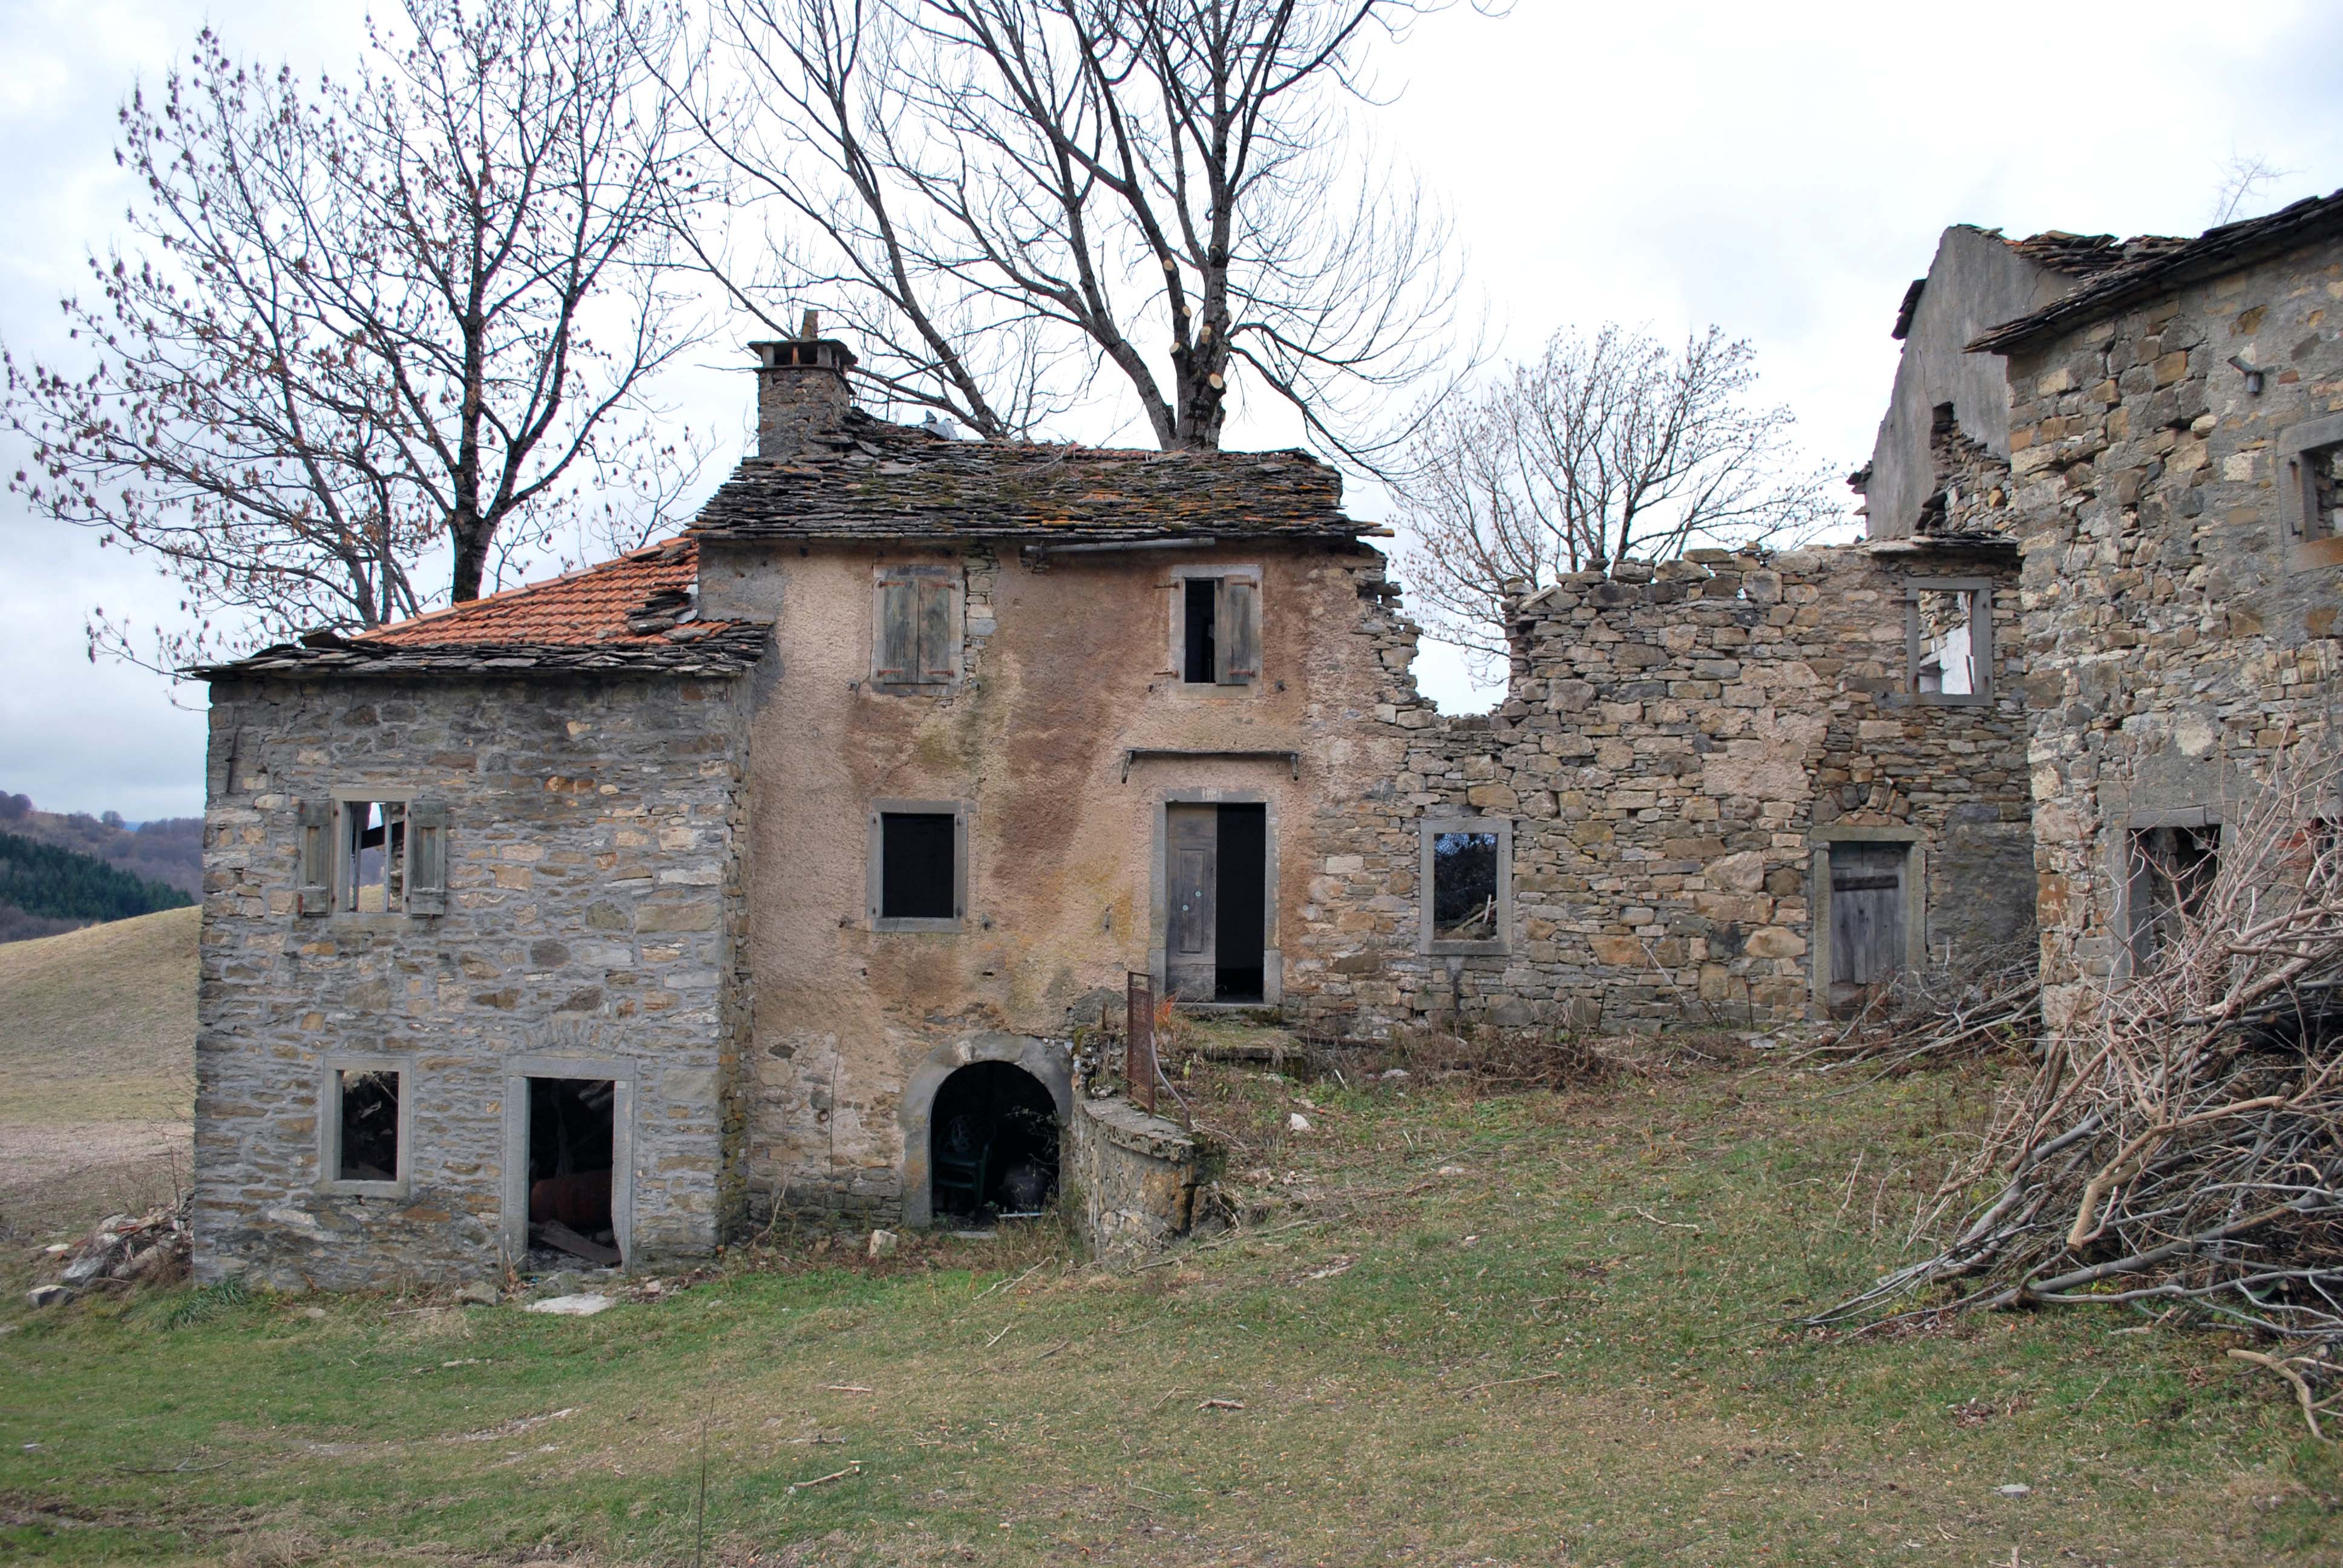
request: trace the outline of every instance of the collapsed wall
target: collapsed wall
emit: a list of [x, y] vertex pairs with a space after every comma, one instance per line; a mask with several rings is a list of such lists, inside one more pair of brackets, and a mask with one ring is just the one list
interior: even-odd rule
[[[1610, 1029], [1796, 1019], [1832, 1004], [1828, 878], [1845, 844], [1888, 845], [1911, 881], [1908, 964], [1960, 966], [2032, 940], [2033, 877], [2013, 553], [2005, 544], [1969, 538], [1902, 541], [1765, 557], [1702, 550], [1687, 560], [1572, 576], [1515, 605], [1509, 694], [1491, 716], [1440, 719], [1419, 704], [1378, 716], [1408, 736], [1403, 767], [1383, 799], [1329, 801], [1345, 839], [1320, 869], [1288, 996], [1312, 1028], [1359, 1033], [1429, 1019]], [[1427, 835], [1496, 822], [1510, 834], [1511, 873], [1493, 940], [1445, 944], [1425, 929]], [[1924, 606], [1940, 593], [1978, 606], [1976, 689], [1951, 699], [1914, 690]]]

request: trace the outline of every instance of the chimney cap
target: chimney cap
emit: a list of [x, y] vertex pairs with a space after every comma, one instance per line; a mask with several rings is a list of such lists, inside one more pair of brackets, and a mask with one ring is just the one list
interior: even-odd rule
[[747, 346], [756, 355], [759, 370], [815, 368], [830, 370], [842, 375], [859, 361], [850, 349], [839, 338], [802, 338], [751, 340]]

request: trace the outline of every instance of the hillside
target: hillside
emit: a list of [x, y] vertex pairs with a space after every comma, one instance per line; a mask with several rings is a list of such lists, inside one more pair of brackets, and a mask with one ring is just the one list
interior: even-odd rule
[[189, 907], [0, 947], [0, 1230], [45, 1233], [92, 1208], [126, 1205], [168, 1181], [173, 1159], [182, 1173], [192, 1094], [198, 911]]
[[0, 941], [55, 934], [44, 927], [126, 920], [192, 903], [189, 894], [119, 869], [88, 854], [0, 830]]
[[120, 870], [196, 896], [201, 892], [202, 820], [199, 817], [160, 819], [130, 828], [113, 811], [96, 819], [83, 813], [40, 811], [27, 797], [0, 791], [0, 831], [87, 855]]

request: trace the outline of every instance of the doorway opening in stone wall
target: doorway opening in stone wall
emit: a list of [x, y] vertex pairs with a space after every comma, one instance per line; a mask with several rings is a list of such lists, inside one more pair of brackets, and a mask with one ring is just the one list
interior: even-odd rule
[[1868, 1007], [1906, 968], [1908, 948], [1906, 924], [1912, 847], [1903, 842], [1837, 841], [1829, 844], [1829, 1011], [1833, 1017], [1850, 1017]]
[[528, 1235], [533, 1264], [538, 1254], [558, 1254], [607, 1267], [621, 1266], [624, 1261], [617, 1241], [612, 1201], [616, 1138], [616, 1085], [611, 1080], [530, 1077], [528, 1081]]
[[1254, 804], [1173, 804], [1166, 808], [1166, 985], [1172, 995], [1182, 1001], [1242, 1004], [1264, 1001], [1266, 978], [1267, 814], [1265, 805]]
[[1032, 1073], [1008, 1062], [984, 1061], [960, 1068], [939, 1087], [931, 1108], [930, 1164], [932, 1213], [971, 1220], [1035, 1216], [1043, 1211], [1056, 1192], [1060, 1171], [1060, 1130], [1052, 1094]]

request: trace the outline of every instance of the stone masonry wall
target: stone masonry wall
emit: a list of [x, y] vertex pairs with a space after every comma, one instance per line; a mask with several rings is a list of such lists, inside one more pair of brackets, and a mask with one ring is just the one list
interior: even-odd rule
[[[218, 682], [213, 694], [197, 1057], [195, 1230], [198, 1278], [240, 1275], [277, 1286], [361, 1287], [498, 1270], [505, 1191], [505, 1064], [519, 1055], [616, 1060], [633, 1071], [635, 1259], [706, 1254], [737, 1219], [742, 1198], [739, 1065], [746, 890], [740, 853], [746, 709], [731, 681], [498, 681], [456, 678], [427, 682]], [[445, 916], [297, 913], [299, 803], [337, 789], [404, 789], [447, 807], [448, 894]], [[400, 1058], [413, 1116], [407, 1191], [393, 1198], [320, 1191], [320, 1081], [328, 1053]]]
[[[1344, 836], [1312, 890], [1322, 913], [1302, 946], [1312, 980], [1296, 1010], [1319, 1029], [1364, 1031], [1408, 1019], [1456, 1015], [1509, 1025], [1621, 1028], [1804, 1017], [1809, 1009], [1809, 871], [1817, 828], [1866, 826], [1915, 829], [1926, 857], [1929, 960], [1954, 963], [2030, 940], [2030, 858], [2016, 627], [2017, 605], [2006, 552], [1919, 542], [1815, 550], [1769, 558], [1700, 551], [1698, 559], [1573, 577], [1520, 604], [1509, 698], [1491, 717], [1442, 720], [1422, 706], [1391, 705], [1378, 716], [1410, 737], [1403, 767], [1385, 797], [1326, 800], [1320, 809]], [[1513, 821], [1514, 915], [1511, 950], [1500, 955], [1429, 956], [1417, 952], [1419, 833], [1425, 816], [1471, 813]], [[1905, 579], [1993, 577], [1997, 678], [1990, 704], [1919, 707], [1905, 694]]]
[[[2043, 972], [2053, 1025], [2069, 1020], [2097, 981], [2127, 961], [2120, 869], [2127, 829], [2141, 815], [2203, 809], [2215, 819], [2260, 776], [2287, 739], [2335, 725], [2343, 691], [2338, 649], [2343, 565], [2306, 564], [2281, 539], [2274, 448], [2288, 427], [2343, 410], [2343, 244], [2329, 240], [2131, 309], [2011, 357], [2014, 528], [2022, 541]], [[2254, 395], [2230, 358], [2268, 370], [2264, 391]]]

